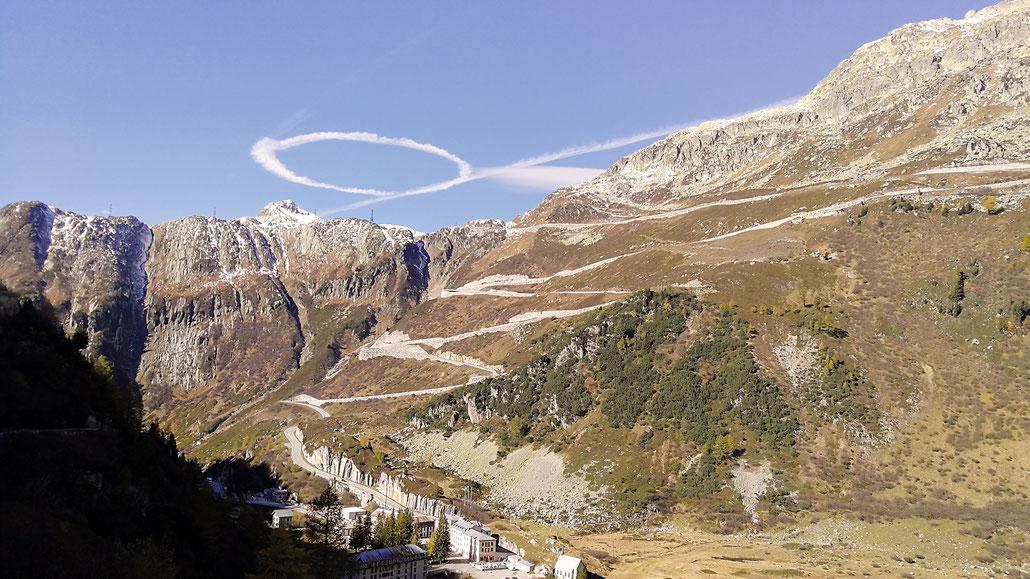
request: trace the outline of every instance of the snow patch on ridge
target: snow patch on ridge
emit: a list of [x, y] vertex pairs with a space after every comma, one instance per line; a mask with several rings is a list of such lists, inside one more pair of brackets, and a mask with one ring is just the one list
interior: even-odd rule
[[318, 216], [299, 207], [291, 200], [284, 200], [267, 204], [254, 218], [241, 218], [240, 221], [249, 221], [254, 224], [268, 228], [279, 227], [295, 227], [312, 224], [322, 220]]
[[34, 227], [31, 233], [31, 238], [34, 243], [34, 257], [37, 267], [42, 270], [47, 258], [52, 241], [52, 233], [53, 223], [56, 215], [61, 211], [53, 207], [45, 205], [41, 207], [39, 212], [35, 219]]
[[142, 308], [147, 293], [148, 285], [148, 280], [145, 268], [146, 263], [149, 257], [150, 250], [153, 240], [153, 231], [148, 227], [146, 227], [139, 232], [137, 242], [135, 245], [137, 252], [134, 257], [130, 271], [130, 279], [132, 286], [132, 292], [136, 299], [138, 305]]

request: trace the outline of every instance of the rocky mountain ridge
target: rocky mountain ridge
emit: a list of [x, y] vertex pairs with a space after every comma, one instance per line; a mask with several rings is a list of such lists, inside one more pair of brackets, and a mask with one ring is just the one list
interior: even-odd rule
[[53, 304], [70, 332], [81, 325], [89, 333], [92, 356], [105, 355], [125, 377], [138, 379], [156, 403], [197, 388], [224, 392], [221, 397], [262, 390], [285, 379], [304, 359], [315, 355], [310, 315], [323, 309], [346, 311], [367, 308], [373, 318], [391, 320], [444, 286], [446, 279], [468, 259], [477, 257], [506, 237], [500, 221], [479, 221], [427, 235], [398, 226], [384, 226], [357, 219], [321, 219], [288, 200], [267, 205], [257, 216], [226, 220], [193, 216], [149, 227], [133, 217], [89, 217], [62, 211], [38, 202], [15, 203], [0, 209], [0, 279], [17, 291], [30, 293]]
[[153, 238], [151, 229], [134, 217], [89, 217], [67, 212], [38, 203], [18, 203], [0, 209], [0, 257], [0, 276], [12, 289], [45, 295], [71, 330], [82, 325], [92, 334], [91, 351], [93, 356], [103, 355], [129, 376], [135, 375], [146, 337], [142, 306], [147, 290], [147, 274], [144, 268]]
[[[825, 574], [827, 553], [797, 539], [813, 519], [848, 519], [847, 526], [878, 525], [890, 544], [864, 549], [856, 536], [816, 541], [846, 548], [839, 560], [870, 557], [879, 570], [903, 565], [946, 574], [1029, 566], [1026, 476], [1030, 435], [1030, 72], [1030, 0], [1016, 0], [955, 20], [911, 24], [861, 48], [798, 103], [684, 130], [625, 158], [592, 182], [554, 192], [539, 207], [507, 224], [485, 219], [428, 234], [351, 219], [322, 220], [287, 201], [271, 204], [254, 217], [225, 221], [195, 216], [149, 227], [131, 218], [87, 218], [28, 202], [0, 208], [0, 279], [17, 291], [50, 300], [72, 330], [80, 321], [91, 331], [94, 356], [138, 352], [136, 361], [111, 358], [144, 386], [149, 411], [199, 461], [241, 455], [273, 465], [294, 485], [311, 483], [282, 442], [292, 427], [311, 434], [299, 455], [333, 477], [370, 488], [419, 511], [440, 512], [469, 486], [481, 485], [483, 505], [508, 517], [496, 527], [537, 547], [517, 518], [571, 526], [600, 523], [644, 530], [657, 513], [671, 532], [695, 525], [724, 534], [777, 528], [814, 575]], [[590, 566], [652, 576], [698, 568], [695, 545], [673, 552], [664, 540], [652, 559], [689, 558], [683, 567], [636, 568], [626, 559], [597, 555]], [[914, 523], [911, 547], [897, 547], [899, 524]], [[629, 308], [605, 322], [606, 348], [601, 351], [599, 318]], [[697, 297], [699, 309], [689, 316], [675, 304]], [[389, 464], [393, 474], [364, 471], [356, 465]], [[353, 432], [362, 449], [335, 440], [340, 432]], [[585, 534], [581, 543], [593, 553], [603, 535]], [[652, 309], [635, 306], [633, 295], [655, 297]], [[950, 537], [946, 543], [923, 542], [923, 533]], [[376, 449], [377, 461], [355, 459]]]
[[[957, 158], [1005, 160], [1025, 157], [1030, 143], [1027, 106], [1030, 101], [1030, 42], [1030, 2], [1015, 0], [968, 13], [962, 21], [945, 18], [902, 26], [883, 38], [862, 46], [798, 102], [734, 118], [707, 122], [672, 135], [620, 160], [592, 181], [556, 191], [537, 208], [515, 220], [520, 224], [600, 221], [679, 208], [696, 196], [724, 193], [731, 189], [795, 186], [858, 177], [882, 176], [903, 165]], [[885, 150], [875, 144], [895, 139], [899, 146]]]
[[[631, 290], [674, 283], [699, 285], [694, 273], [703, 265], [790, 258], [799, 240], [785, 236], [766, 254], [753, 247], [698, 257], [692, 247], [754, 229], [760, 231], [834, 215], [860, 202], [859, 191], [871, 200], [894, 189], [916, 195], [931, 188], [923, 174], [943, 166], [998, 163], [1030, 157], [1030, 49], [1020, 40], [1029, 37], [1030, 0], [1015, 0], [954, 21], [943, 19], [906, 26], [861, 48], [797, 103], [682, 131], [622, 159], [595, 180], [553, 193], [537, 208], [507, 224], [485, 219], [427, 234], [355, 219], [321, 219], [288, 201], [270, 204], [254, 217], [224, 220], [194, 216], [148, 227], [134, 218], [86, 217], [56, 210], [37, 202], [12, 204], [0, 209], [0, 280], [53, 302], [70, 330], [81, 324], [90, 332], [93, 355], [105, 355], [127, 376], [136, 378], [146, 388], [151, 408], [168, 407], [175, 397], [190, 398], [191, 409], [179, 418], [196, 431], [289, 379], [308, 361], [315, 369], [298, 379], [312, 384], [340, 367], [373, 330], [430, 320], [436, 326], [424, 332], [474, 336], [478, 328], [517, 319], [528, 312], [584, 311]], [[473, 348], [454, 339], [455, 352], [439, 351], [435, 358], [487, 359]], [[950, 189], [957, 196], [984, 179], [966, 176]], [[381, 367], [375, 367], [372, 388], [392, 386]], [[419, 315], [406, 317], [412, 307], [439, 299]], [[641, 218], [678, 219], [673, 225], [649, 224]], [[686, 212], [703, 208], [712, 217], [692, 219]], [[695, 258], [689, 272], [676, 268]]]

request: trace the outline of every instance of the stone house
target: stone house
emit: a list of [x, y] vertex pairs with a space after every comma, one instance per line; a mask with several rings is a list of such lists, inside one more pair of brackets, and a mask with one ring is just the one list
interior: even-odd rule
[[429, 517], [418, 516], [414, 520], [416, 537], [421, 541], [429, 539], [436, 528], [436, 519]]
[[292, 528], [294, 525], [294, 511], [291, 509], [277, 509], [272, 512], [271, 524], [272, 528]]

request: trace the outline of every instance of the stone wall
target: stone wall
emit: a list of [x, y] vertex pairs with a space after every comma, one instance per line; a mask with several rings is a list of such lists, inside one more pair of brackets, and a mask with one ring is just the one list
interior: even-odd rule
[[377, 499], [377, 494], [385, 497], [417, 513], [421, 513], [438, 518], [450, 514], [456, 514], [455, 507], [443, 503], [433, 498], [405, 491], [404, 477], [382, 472], [377, 475], [362, 472], [347, 455], [334, 452], [327, 447], [321, 446], [308, 453], [306, 448], [302, 451], [306, 460], [317, 467], [345, 481], [370, 488], [372, 492], [360, 492], [364, 489], [349, 489], [360, 498], [363, 507], [374, 500], [378, 503], [383, 502]]

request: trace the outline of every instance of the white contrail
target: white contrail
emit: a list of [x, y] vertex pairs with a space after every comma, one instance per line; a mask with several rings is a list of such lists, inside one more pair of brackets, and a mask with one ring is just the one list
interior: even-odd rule
[[588, 181], [598, 176], [605, 170], [596, 168], [558, 166], [547, 165], [539, 166], [513, 167], [509, 166], [485, 169], [476, 169], [476, 174], [483, 174], [485, 178], [503, 182], [514, 187], [537, 191], [544, 189], [553, 190], [574, 183], [580, 183]]
[[[668, 135], [679, 128], [668, 128], [603, 142], [564, 149], [554, 153], [521, 160], [506, 166], [473, 169], [465, 160], [439, 147], [405, 138], [386, 137], [372, 133], [358, 132], [322, 132], [305, 134], [281, 140], [266, 137], [259, 140], [251, 149], [251, 156], [258, 164], [270, 172], [290, 182], [348, 193], [365, 195], [373, 198], [340, 207], [318, 210], [318, 214], [329, 215], [389, 200], [446, 190], [459, 184], [481, 179], [495, 179], [519, 186], [551, 187], [589, 180], [604, 170], [600, 169], [573, 167], [537, 167], [553, 161], [583, 154], [616, 148], [647, 139]], [[456, 164], [459, 170], [458, 178], [397, 192], [366, 188], [344, 187], [322, 182], [296, 174], [278, 159], [279, 152], [307, 144], [329, 140], [354, 141], [399, 146], [429, 153], [446, 159]]]
[[593, 178], [602, 173], [604, 169], [555, 166], [540, 167], [545, 163], [589, 153], [614, 149], [648, 139], [654, 139], [668, 135], [691, 125], [676, 126], [607, 141], [563, 149], [556, 152], [525, 159], [501, 167], [475, 168], [470, 176], [421, 188], [375, 196], [374, 198], [359, 201], [343, 206], [318, 210], [319, 215], [330, 215], [386, 201], [443, 190], [459, 184], [482, 179], [494, 179], [518, 186], [543, 186], [552, 189], [570, 184], [583, 182]]
[[[389, 200], [442, 191], [463, 183], [483, 179], [494, 179], [518, 186], [553, 188], [586, 181], [602, 173], [602, 169], [541, 165], [566, 158], [619, 148], [645, 140], [658, 139], [705, 122], [738, 118], [796, 103], [799, 98], [791, 98], [763, 107], [732, 116], [671, 126], [619, 138], [562, 149], [556, 152], [527, 158], [499, 167], [472, 168], [465, 160], [441, 148], [409, 139], [388, 137], [362, 132], [322, 132], [305, 134], [281, 140], [264, 137], [251, 148], [251, 155], [257, 163], [270, 172], [288, 181], [309, 186], [368, 196], [371, 198], [339, 207], [317, 210], [320, 215], [329, 215]], [[457, 164], [459, 176], [450, 180], [401, 191], [388, 191], [364, 188], [344, 187], [321, 182], [295, 174], [277, 158], [278, 152], [306, 144], [328, 140], [355, 141], [405, 147], [438, 156]]]
[[671, 126], [656, 130], [590, 144], [566, 148], [559, 151], [524, 159], [511, 164], [501, 169], [513, 168], [530, 167], [566, 158], [623, 147], [641, 141], [661, 138], [693, 126], [693, 124]]
[[296, 174], [286, 167], [277, 157], [278, 152], [311, 143], [331, 140], [363, 142], [405, 147], [442, 157], [456, 164], [460, 175], [454, 179], [409, 190], [401, 193], [421, 194], [444, 190], [469, 180], [472, 175], [472, 168], [465, 160], [441, 148], [405, 138], [384, 137], [373, 133], [357, 132], [319, 132], [301, 135], [282, 140], [265, 137], [258, 141], [251, 149], [251, 156], [257, 163], [270, 172], [288, 181], [309, 186], [334, 190], [342, 192], [388, 198], [398, 194], [394, 192], [363, 188], [343, 187], [317, 181]]

